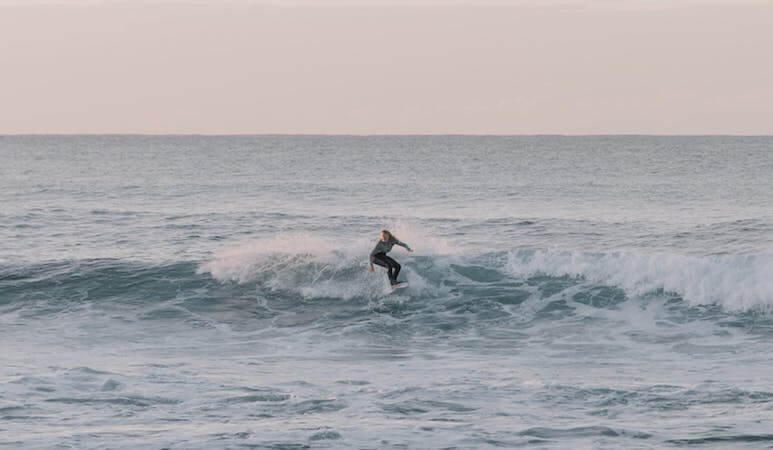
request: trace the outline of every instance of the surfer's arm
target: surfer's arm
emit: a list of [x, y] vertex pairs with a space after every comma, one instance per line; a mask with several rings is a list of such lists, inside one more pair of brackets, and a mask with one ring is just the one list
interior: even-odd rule
[[398, 245], [404, 247], [407, 251], [411, 252], [413, 251], [410, 246], [409, 246], [403, 242], [399, 241], [400, 240], [395, 240], [395, 245]]
[[374, 267], [373, 263], [374, 259], [374, 255], [375, 255], [378, 248], [378, 246], [377, 246], [370, 252], [369, 259], [369, 269], [372, 273], [374, 271]]

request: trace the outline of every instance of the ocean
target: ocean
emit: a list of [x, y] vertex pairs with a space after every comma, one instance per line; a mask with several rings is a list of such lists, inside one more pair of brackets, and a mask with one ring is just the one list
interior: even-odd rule
[[[0, 446], [10, 448], [649, 448], [693, 447], [756, 448], [773, 446], [773, 137], [539, 136], [4, 136], [0, 142]], [[368, 255], [384, 227], [416, 250], [392, 249], [409, 287], [391, 293], [384, 270], [368, 271]]]

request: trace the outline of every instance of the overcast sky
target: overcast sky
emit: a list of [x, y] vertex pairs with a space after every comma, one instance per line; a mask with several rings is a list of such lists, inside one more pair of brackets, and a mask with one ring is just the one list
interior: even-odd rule
[[621, 0], [475, 1], [301, 0], [147, 1], [87, 0], [0, 0], [0, 134], [35, 133], [77, 133], [230, 134], [239, 133], [410, 134], [438, 133], [487, 134], [773, 134], [773, 1]]

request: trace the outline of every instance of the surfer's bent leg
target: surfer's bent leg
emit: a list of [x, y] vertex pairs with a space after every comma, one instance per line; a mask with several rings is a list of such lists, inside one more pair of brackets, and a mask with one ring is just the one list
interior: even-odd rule
[[385, 261], [389, 266], [389, 274], [390, 282], [393, 284], [397, 283], [397, 278], [401, 268], [400, 264], [395, 261], [395, 260], [384, 254]]
[[401, 268], [401, 265], [394, 260], [390, 258], [390, 259], [393, 264], [394, 271], [392, 281], [393, 279], [393, 282], [397, 283], [398, 276], [400, 272]]
[[374, 256], [373, 263], [383, 267], [387, 268], [388, 272], [388, 276], [391, 283], [394, 284], [397, 282], [397, 276], [400, 270], [401, 266], [393, 259], [389, 257], [384, 253], [379, 253]]
[[388, 276], [391, 282], [392, 276], [392, 269], [388, 261], [387, 262], [388, 257], [383, 253], [377, 253], [373, 259], [373, 263], [383, 267], [387, 268], [388, 272]]
[[383, 259], [382, 258], [386, 256], [384, 253], [378, 253], [373, 256], [373, 263], [382, 267], [388, 267], [388, 263]]

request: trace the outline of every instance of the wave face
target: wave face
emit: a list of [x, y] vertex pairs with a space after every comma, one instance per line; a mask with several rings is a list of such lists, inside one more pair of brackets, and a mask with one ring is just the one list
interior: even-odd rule
[[[748, 448], [769, 445], [773, 339], [773, 220], [772, 138], [558, 137], [426, 137], [236, 136], [232, 137], [22, 136], [0, 138], [0, 315], [0, 444], [13, 448], [364, 448], [453, 448], [527, 447], [552, 448], [657, 448], [704, 444]], [[391, 293], [383, 268], [369, 272], [367, 257], [381, 228], [388, 228], [417, 251], [392, 250], [409, 287]]]

